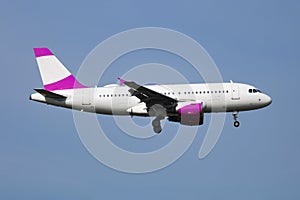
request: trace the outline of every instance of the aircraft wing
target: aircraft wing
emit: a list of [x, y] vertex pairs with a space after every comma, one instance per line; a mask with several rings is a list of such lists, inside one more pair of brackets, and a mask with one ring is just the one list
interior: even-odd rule
[[140, 85], [132, 81], [126, 81], [120, 78], [119, 79], [121, 84], [124, 84], [130, 88], [129, 92], [134, 96], [135, 96], [141, 100], [141, 102], [145, 102], [147, 106], [148, 107], [149, 107], [155, 104], [161, 104], [166, 107], [171, 106], [173, 106], [172, 107], [177, 105], [178, 100], [175, 99], [167, 96], [155, 91], [148, 88]]

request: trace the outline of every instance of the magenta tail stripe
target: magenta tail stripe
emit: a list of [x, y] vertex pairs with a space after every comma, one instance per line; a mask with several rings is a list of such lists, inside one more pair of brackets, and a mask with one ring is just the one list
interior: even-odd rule
[[34, 51], [35, 57], [40, 57], [44, 56], [55, 55], [47, 48], [34, 48]]
[[44, 85], [44, 89], [49, 90], [47, 91], [59, 90], [70, 89], [83, 88], [87, 88], [87, 87], [78, 82], [73, 75], [71, 75], [63, 79], [56, 82], [50, 84]]

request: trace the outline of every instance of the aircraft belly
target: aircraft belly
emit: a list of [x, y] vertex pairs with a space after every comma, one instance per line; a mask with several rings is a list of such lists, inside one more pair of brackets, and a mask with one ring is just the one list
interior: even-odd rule
[[129, 115], [129, 114], [126, 110], [129, 108], [123, 103], [112, 101], [109, 99], [105, 99], [107, 100], [98, 101], [95, 106], [96, 112], [100, 114], [117, 115]]

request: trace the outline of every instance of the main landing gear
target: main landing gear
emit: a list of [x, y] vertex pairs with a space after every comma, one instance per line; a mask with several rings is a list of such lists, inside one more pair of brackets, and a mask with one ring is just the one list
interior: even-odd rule
[[161, 119], [157, 117], [158, 118], [156, 118], [152, 121], [153, 131], [158, 134], [162, 131], [161, 125], [160, 121]]
[[236, 115], [238, 115], [238, 111], [235, 111], [231, 114], [233, 114], [234, 124], [235, 127], [239, 127], [240, 126], [240, 122], [238, 121], [237, 120], [238, 116]]
[[155, 104], [151, 106], [149, 110], [149, 116], [155, 116], [156, 118], [152, 121], [153, 131], [158, 134], [159, 133], [163, 130], [162, 129], [160, 121], [164, 119], [167, 115], [166, 110], [162, 105], [158, 104]]

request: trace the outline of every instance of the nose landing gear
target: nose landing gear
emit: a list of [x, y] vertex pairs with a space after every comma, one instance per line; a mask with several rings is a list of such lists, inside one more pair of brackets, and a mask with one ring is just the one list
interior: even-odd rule
[[233, 114], [234, 124], [235, 127], [239, 127], [240, 126], [240, 122], [238, 121], [237, 120], [238, 116], [236, 115], [238, 115], [238, 111], [235, 111], [231, 114]]
[[234, 124], [235, 127], [239, 127], [240, 123], [239, 121], [235, 121]]

